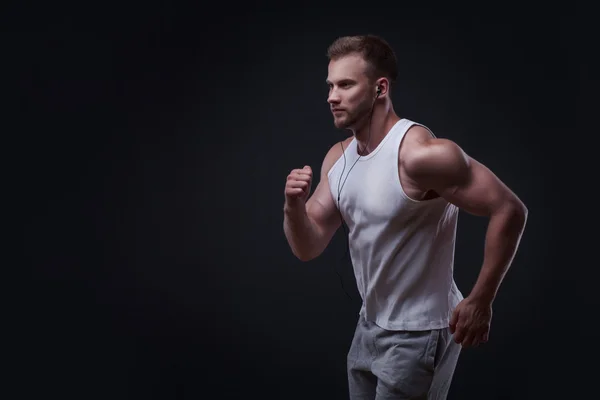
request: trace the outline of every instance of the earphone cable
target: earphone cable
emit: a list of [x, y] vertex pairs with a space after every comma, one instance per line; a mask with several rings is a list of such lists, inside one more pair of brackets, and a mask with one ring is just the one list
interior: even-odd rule
[[[341, 211], [340, 203], [341, 191], [346, 182], [351, 171], [362, 156], [360, 152], [357, 158], [352, 165], [347, 174], [343, 182], [340, 182], [345, 170], [346, 164], [345, 150], [343, 146], [343, 141], [340, 141], [340, 145], [342, 149], [342, 153], [344, 160], [344, 165], [338, 181], [338, 187], [337, 206], [340, 216], [342, 229], [346, 238], [347, 247], [346, 248], [346, 253], [342, 257], [342, 261], [345, 256], [349, 256], [350, 251], [349, 240], [349, 236], [350, 230], [346, 231], [344, 227], [344, 220]], [[375, 102], [373, 101], [369, 117], [368, 130], [368, 137], [365, 149], [365, 151], [368, 146], [370, 141], [371, 133], [371, 127], [372, 115]], [[336, 273], [339, 277], [342, 288], [350, 300], [354, 299], [349, 295], [344, 286], [342, 277], [337, 268], [334, 268]], [[357, 143], [357, 150], [358, 148], [358, 141]]]

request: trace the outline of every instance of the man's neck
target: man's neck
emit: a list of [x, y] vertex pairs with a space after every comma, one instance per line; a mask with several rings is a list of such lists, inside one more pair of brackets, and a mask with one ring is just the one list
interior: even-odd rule
[[[363, 126], [359, 129], [353, 132], [354, 135], [358, 143], [358, 151], [360, 155], [365, 156], [371, 153], [376, 148], [391, 129], [401, 118], [391, 108], [387, 110], [381, 108], [373, 111], [373, 114], [369, 124], [369, 120], [368, 116]], [[369, 126], [370, 124], [370, 133], [369, 130]]]

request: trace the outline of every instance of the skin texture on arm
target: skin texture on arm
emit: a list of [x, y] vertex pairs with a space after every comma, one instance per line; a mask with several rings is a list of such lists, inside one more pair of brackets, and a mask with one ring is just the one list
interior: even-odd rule
[[332, 166], [342, 154], [340, 145], [338, 143], [331, 147], [324, 159], [321, 167], [320, 180], [313, 193], [305, 204], [298, 200], [291, 201], [287, 199], [284, 208], [284, 232], [294, 255], [303, 261], [309, 261], [319, 256], [327, 246], [337, 229], [341, 226], [341, 222], [338, 210], [330, 191], [327, 175]]
[[455, 143], [449, 140], [433, 138], [429, 135], [415, 140], [402, 163], [405, 173], [422, 191], [433, 190], [448, 201], [463, 210], [474, 215], [489, 217], [489, 222], [485, 239], [483, 264], [477, 280], [468, 297], [455, 310], [451, 323], [451, 329], [455, 330], [455, 340], [462, 343], [465, 347], [487, 341], [487, 337], [491, 318], [491, 306], [503, 279], [512, 262], [520, 242], [527, 219], [528, 211], [522, 201], [491, 171], [485, 166], [469, 156]]

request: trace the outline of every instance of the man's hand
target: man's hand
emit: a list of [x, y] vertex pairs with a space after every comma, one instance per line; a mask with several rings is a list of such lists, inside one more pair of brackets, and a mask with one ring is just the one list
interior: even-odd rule
[[310, 166], [304, 166], [304, 168], [292, 170], [288, 176], [285, 187], [285, 193], [286, 203], [296, 203], [296, 200], [300, 200], [304, 204], [307, 200], [311, 191], [312, 177], [312, 170]]
[[463, 348], [471, 347], [475, 347], [482, 343], [486, 343], [488, 340], [492, 316], [492, 307], [490, 302], [484, 301], [473, 300], [467, 297], [456, 306], [450, 321], [450, 330], [454, 337], [455, 342], [461, 344]]

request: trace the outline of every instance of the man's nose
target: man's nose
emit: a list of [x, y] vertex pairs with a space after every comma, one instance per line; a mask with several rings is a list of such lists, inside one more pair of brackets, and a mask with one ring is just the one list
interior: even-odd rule
[[327, 100], [329, 104], [339, 104], [340, 100], [340, 99], [336, 91], [334, 90], [332, 90], [329, 94], [328, 98]]

